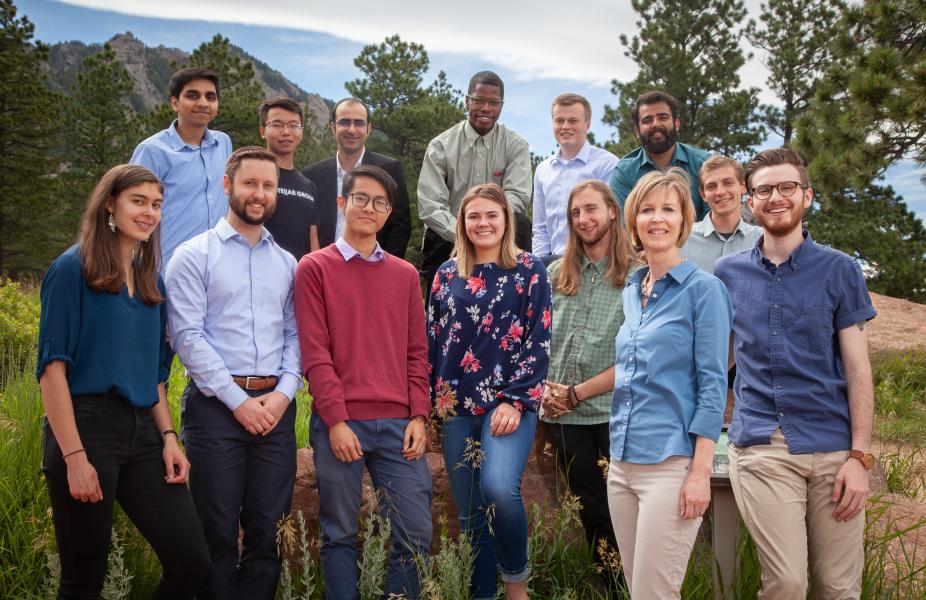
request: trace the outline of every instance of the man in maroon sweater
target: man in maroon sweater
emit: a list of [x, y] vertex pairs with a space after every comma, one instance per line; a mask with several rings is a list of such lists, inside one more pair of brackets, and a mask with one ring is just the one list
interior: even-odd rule
[[420, 585], [414, 557], [427, 555], [431, 537], [431, 479], [424, 455], [426, 442], [425, 425], [431, 408], [427, 374], [427, 344], [424, 313], [416, 268], [381, 249], [375, 236], [391, 213], [396, 184], [386, 172], [375, 166], [359, 166], [345, 176], [337, 207], [346, 214], [343, 235], [332, 245], [303, 257], [296, 270], [294, 295], [303, 371], [313, 398], [310, 432], [319, 491], [322, 538], [321, 559], [326, 597], [348, 600], [359, 598], [356, 548], [363, 468], [366, 464], [392, 529], [392, 544], [384, 597], [393, 594], [413, 599], [420, 597]]

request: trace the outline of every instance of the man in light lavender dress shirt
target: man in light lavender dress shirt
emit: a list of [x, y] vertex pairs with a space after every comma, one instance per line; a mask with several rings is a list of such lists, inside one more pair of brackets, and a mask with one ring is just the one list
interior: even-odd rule
[[587, 99], [575, 93], [566, 93], [558, 96], [554, 101], [551, 108], [554, 136], [559, 145], [557, 152], [540, 163], [535, 170], [533, 193], [533, 227], [532, 252], [546, 261], [562, 255], [565, 249], [570, 223], [567, 207], [570, 191], [579, 183], [593, 178], [609, 183], [614, 168], [619, 159], [610, 152], [594, 146], [587, 139], [591, 118], [591, 106]]
[[714, 155], [707, 159], [701, 167], [699, 177], [699, 191], [710, 208], [710, 212], [692, 227], [692, 231], [681, 252], [683, 257], [693, 261], [700, 269], [713, 274], [715, 262], [724, 256], [752, 248], [763, 232], [762, 228], [746, 222], [741, 216], [742, 199], [746, 192], [743, 166], [738, 161], [722, 155]]
[[[289, 513], [296, 470], [295, 395], [301, 386], [300, 357], [293, 302], [294, 257], [277, 245], [263, 224], [275, 210], [278, 173], [275, 156], [265, 149], [252, 146], [239, 149], [228, 160], [224, 181], [229, 206], [228, 215], [213, 228], [180, 245], [165, 272], [168, 295], [168, 317], [173, 346], [191, 379], [182, 396], [183, 437], [192, 467], [190, 488], [210, 550], [212, 567], [198, 597], [202, 599], [243, 600], [273, 600], [281, 570], [275, 542], [278, 521]], [[239, 558], [238, 539], [239, 523], [244, 532], [243, 549]]]
[[170, 81], [170, 104], [178, 117], [168, 128], [140, 142], [129, 161], [133, 164], [145, 166], [159, 177], [164, 187], [161, 228], [162, 266], [167, 264], [178, 245], [215, 226], [227, 209], [226, 198], [223, 189], [223, 174], [226, 162], [232, 150], [231, 140], [225, 133], [209, 130], [208, 125], [218, 114], [219, 92], [219, 78], [213, 71], [198, 67], [189, 67], [174, 73]]

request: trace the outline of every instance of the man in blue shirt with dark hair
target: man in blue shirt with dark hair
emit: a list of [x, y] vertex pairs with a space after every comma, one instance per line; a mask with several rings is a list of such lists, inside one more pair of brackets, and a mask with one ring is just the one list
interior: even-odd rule
[[765, 232], [754, 248], [718, 260], [714, 274], [728, 286], [734, 309], [732, 345], [737, 367], [735, 386], [736, 403], [730, 430], [730, 476], [736, 499], [750, 533], [756, 542], [762, 573], [761, 599], [806, 597], [810, 563], [814, 598], [860, 598], [862, 584], [864, 511], [874, 459], [870, 453], [874, 397], [865, 326], [876, 315], [859, 264], [844, 253], [815, 243], [802, 227], [803, 214], [813, 201], [805, 164], [795, 151], [779, 148], [761, 151], [745, 168], [750, 205]]
[[681, 122], [678, 115], [678, 102], [672, 95], [661, 91], [650, 91], [641, 95], [637, 100], [631, 115], [635, 133], [641, 142], [641, 146], [621, 158], [614, 170], [610, 180], [610, 186], [616, 197], [623, 213], [624, 204], [630, 192], [642, 176], [656, 170], [665, 171], [672, 167], [680, 167], [688, 176], [697, 220], [701, 220], [707, 213], [709, 208], [701, 197], [698, 181], [699, 172], [703, 163], [711, 154], [706, 151], [677, 141]]
[[225, 133], [209, 130], [208, 126], [218, 113], [219, 93], [219, 78], [213, 71], [199, 67], [188, 67], [173, 73], [170, 82], [170, 105], [178, 117], [168, 128], [140, 142], [129, 161], [146, 167], [157, 175], [164, 187], [161, 228], [162, 268], [166, 266], [177, 246], [216, 225], [228, 208], [223, 189], [223, 175], [226, 161], [232, 150], [231, 140]]

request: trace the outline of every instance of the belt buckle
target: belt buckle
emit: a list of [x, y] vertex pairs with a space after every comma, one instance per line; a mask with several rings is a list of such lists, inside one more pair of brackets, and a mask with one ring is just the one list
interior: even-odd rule
[[257, 388], [251, 388], [251, 380], [253, 379], [255, 380], [260, 378], [258, 377], [250, 376], [246, 376], [245, 389], [248, 390], [253, 391]]

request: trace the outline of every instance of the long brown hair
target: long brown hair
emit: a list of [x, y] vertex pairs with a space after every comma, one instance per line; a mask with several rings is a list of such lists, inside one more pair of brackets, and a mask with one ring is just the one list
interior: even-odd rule
[[467, 278], [471, 276], [475, 258], [475, 248], [467, 236], [465, 225], [465, 213], [467, 205], [477, 198], [483, 198], [499, 205], [505, 217], [505, 231], [502, 238], [498, 266], [505, 269], [513, 268], [517, 262], [517, 256], [520, 251], [515, 244], [514, 219], [513, 212], [502, 188], [494, 183], [476, 185], [467, 191], [462, 201], [457, 215], [456, 238], [452, 255], [457, 259], [457, 270], [463, 278]]
[[611, 236], [607, 251], [608, 265], [605, 276], [612, 286], [617, 288], [623, 286], [631, 264], [637, 260], [628, 235], [622, 223], [620, 208], [614, 195], [609, 186], [599, 180], [589, 180], [577, 184], [571, 191], [567, 202], [568, 235], [562, 263], [556, 278], [555, 289], [565, 295], [573, 295], [578, 292], [581, 284], [582, 258], [584, 254], [583, 245], [575, 232], [571, 214], [574, 199], [581, 191], [592, 190], [598, 192], [607, 207], [614, 208], [615, 218], [611, 220], [610, 227]]
[[[105, 173], [91, 193], [81, 223], [78, 239], [84, 275], [91, 290], [118, 293], [124, 281], [123, 262], [118, 235], [109, 230], [107, 223], [109, 216], [107, 205], [127, 189], [146, 183], [155, 183], [163, 191], [163, 187], [157, 176], [145, 167], [124, 164], [115, 166]], [[160, 223], [151, 233], [147, 242], [136, 244], [132, 267], [136, 295], [146, 304], [154, 305], [164, 301], [157, 285], [158, 271], [161, 259], [159, 239], [160, 235]]]

